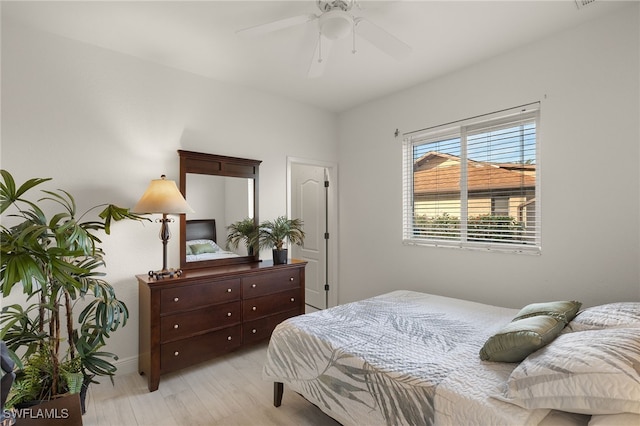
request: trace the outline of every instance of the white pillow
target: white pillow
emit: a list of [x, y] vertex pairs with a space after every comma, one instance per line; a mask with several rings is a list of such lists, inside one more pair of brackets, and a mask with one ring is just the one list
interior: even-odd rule
[[628, 413], [620, 413], [622, 414], [602, 415], [598, 415], [592, 416], [591, 420], [589, 421], [588, 426], [636, 426], [640, 425], [640, 414]]
[[611, 328], [615, 327], [620, 328], [640, 328], [640, 302], [616, 302], [587, 308], [579, 312], [575, 318], [569, 323], [563, 332], [586, 331], [584, 330]]
[[594, 415], [630, 412], [640, 414], [640, 328], [611, 328], [562, 334], [547, 346], [530, 355], [515, 368], [507, 381], [505, 394], [498, 398], [528, 409], [553, 409], [577, 413]]

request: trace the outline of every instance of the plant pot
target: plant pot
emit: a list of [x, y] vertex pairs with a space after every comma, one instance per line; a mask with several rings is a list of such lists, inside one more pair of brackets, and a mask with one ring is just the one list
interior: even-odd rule
[[280, 249], [282, 250], [273, 249], [272, 251], [273, 257], [273, 261], [274, 265], [279, 264], [287, 264], [288, 253], [288, 249]]
[[15, 409], [17, 419], [16, 424], [20, 426], [53, 426], [57, 425], [64, 426], [82, 426], [82, 413], [79, 394], [70, 394], [68, 395], [38, 403], [21, 405]]

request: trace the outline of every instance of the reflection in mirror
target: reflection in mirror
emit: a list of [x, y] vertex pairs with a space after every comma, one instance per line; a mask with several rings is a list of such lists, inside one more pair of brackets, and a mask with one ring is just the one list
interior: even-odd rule
[[180, 266], [184, 269], [190, 269], [253, 262], [259, 261], [259, 253], [247, 254], [247, 249], [241, 245], [236, 249], [230, 251], [227, 245], [228, 225], [247, 218], [252, 218], [254, 223], [258, 224], [258, 177], [260, 160], [255, 160], [178, 150], [180, 158], [180, 190], [193, 208], [194, 214], [180, 215]]
[[[241, 256], [247, 256], [247, 248], [241, 245], [237, 248], [232, 250], [227, 246], [226, 241], [228, 233], [227, 228], [230, 224], [248, 217], [253, 219], [253, 179], [248, 179], [231, 177], [186, 173], [188, 184], [185, 194], [195, 212], [194, 214], [188, 214], [186, 219], [188, 224], [195, 220], [215, 220], [217, 240], [212, 252], [206, 247], [199, 247], [203, 253], [192, 253], [187, 248], [186, 262], [199, 261]], [[186, 244], [191, 245], [191, 241], [187, 240]]]

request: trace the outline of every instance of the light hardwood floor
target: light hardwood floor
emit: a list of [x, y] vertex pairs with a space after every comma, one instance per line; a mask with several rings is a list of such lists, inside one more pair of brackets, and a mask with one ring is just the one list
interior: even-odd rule
[[233, 426], [250, 425], [304, 425], [335, 426], [339, 424], [285, 385], [282, 405], [277, 408], [273, 406], [273, 383], [262, 380], [261, 373], [266, 356], [267, 343], [248, 349], [244, 349], [180, 371], [162, 376], [159, 389], [153, 393], [148, 391], [146, 377], [135, 373], [114, 377], [115, 387], [108, 381], [90, 386], [87, 401], [87, 411], [83, 418], [83, 426], [128, 425], [158, 426], [163, 425], [229, 425]]

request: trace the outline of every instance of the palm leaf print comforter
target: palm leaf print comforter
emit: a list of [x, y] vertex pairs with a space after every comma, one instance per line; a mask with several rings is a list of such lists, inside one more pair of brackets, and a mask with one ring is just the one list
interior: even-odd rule
[[477, 354], [487, 338], [512, 319], [517, 310], [409, 291], [396, 291], [384, 295], [292, 318], [280, 324], [272, 335], [263, 372], [263, 379], [284, 383], [344, 425], [453, 425], [468, 424], [517, 425], [537, 424], [550, 410], [527, 410], [491, 397], [501, 392], [515, 364], [482, 362]]

